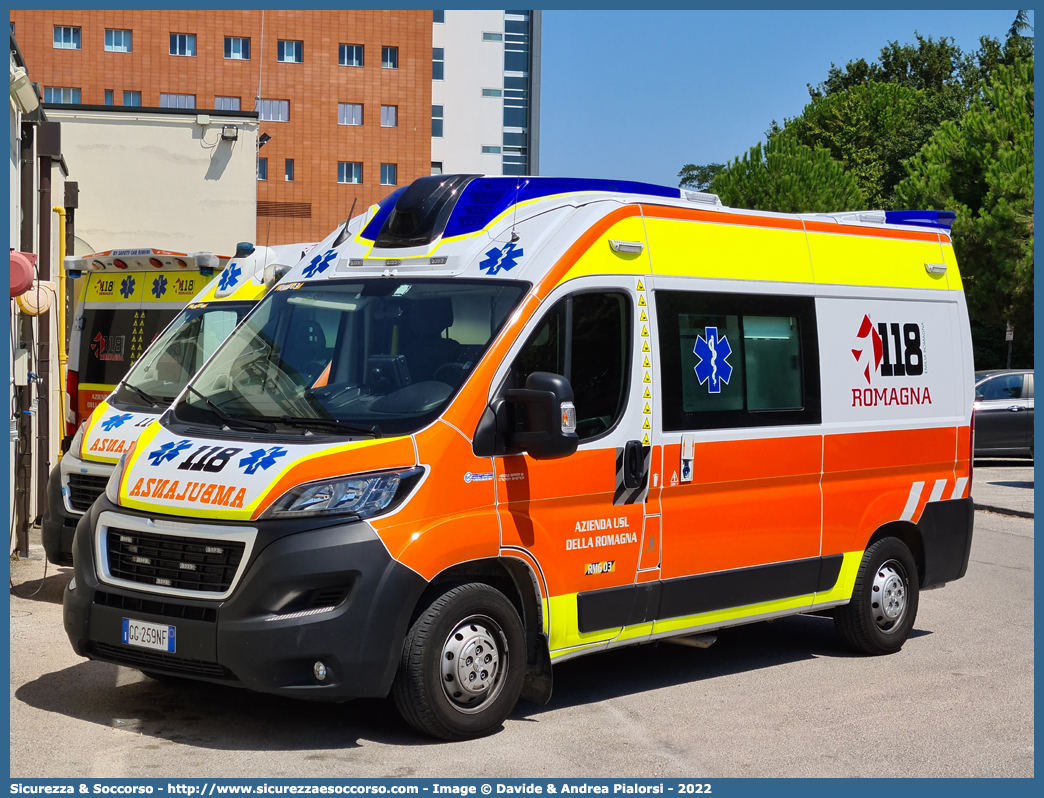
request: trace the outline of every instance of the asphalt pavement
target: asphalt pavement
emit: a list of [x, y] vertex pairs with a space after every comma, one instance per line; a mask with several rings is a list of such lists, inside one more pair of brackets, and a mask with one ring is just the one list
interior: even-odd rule
[[[341, 704], [314, 704], [190, 682], [160, 683], [128, 668], [85, 660], [72, 653], [61, 624], [61, 596], [72, 569], [49, 567], [45, 581], [40, 558], [12, 563], [12, 576], [20, 595], [11, 601], [11, 776], [16, 777], [346, 777], [350, 776], [503, 777], [623, 776], [636, 777], [884, 776], [1033, 777], [1033, 522], [1029, 519], [978, 511], [968, 576], [942, 589], [923, 592], [914, 633], [900, 653], [884, 657], [854, 656], [837, 641], [830, 618], [799, 616], [724, 630], [707, 651], [663, 643], [593, 655], [556, 666], [553, 701], [545, 708], [521, 702], [498, 734], [473, 742], [439, 743], [415, 734], [399, 719], [390, 700], [364, 700]], [[976, 469], [977, 488], [985, 469]]]
[[1034, 502], [1034, 484], [1033, 461], [1026, 459], [983, 459], [974, 460], [974, 464], [971, 494], [976, 508], [1004, 514], [1033, 518]]

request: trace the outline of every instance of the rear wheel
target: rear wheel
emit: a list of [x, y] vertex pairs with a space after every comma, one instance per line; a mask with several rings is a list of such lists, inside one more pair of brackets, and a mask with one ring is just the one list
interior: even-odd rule
[[859, 652], [872, 655], [888, 654], [900, 650], [912, 631], [918, 607], [919, 591], [916, 564], [907, 546], [897, 538], [889, 537], [877, 541], [865, 551], [856, 578], [852, 598], [849, 604], [834, 608], [835, 626], [841, 639], [849, 646]]
[[449, 590], [433, 602], [418, 618], [407, 635], [392, 692], [397, 709], [406, 721], [420, 731], [446, 740], [456, 740], [483, 736], [496, 730], [514, 707], [522, 688], [526, 658], [524, 631], [515, 607], [503, 593], [486, 584], [470, 583]]

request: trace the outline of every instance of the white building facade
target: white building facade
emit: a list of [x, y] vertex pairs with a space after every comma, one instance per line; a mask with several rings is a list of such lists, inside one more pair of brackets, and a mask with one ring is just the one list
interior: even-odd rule
[[477, 173], [495, 175], [539, 175], [540, 38], [541, 12], [510, 10], [448, 10], [433, 12], [432, 173]]

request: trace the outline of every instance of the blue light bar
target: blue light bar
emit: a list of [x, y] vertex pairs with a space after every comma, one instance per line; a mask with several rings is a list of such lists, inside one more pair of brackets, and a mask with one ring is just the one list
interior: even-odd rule
[[903, 210], [901, 211], [886, 211], [885, 215], [887, 224], [898, 224], [919, 226], [949, 230], [957, 217], [954, 212], [946, 211], [920, 210]]
[[[681, 189], [631, 181], [599, 179], [513, 176], [481, 177], [473, 180], [466, 185], [455, 205], [443, 234], [444, 238], [470, 234], [482, 230], [494, 219], [513, 205], [552, 195], [583, 192], [605, 192], [635, 194], [677, 199], [681, 197]], [[362, 237], [374, 241], [404, 186], [382, 202], [381, 209], [362, 231]]]

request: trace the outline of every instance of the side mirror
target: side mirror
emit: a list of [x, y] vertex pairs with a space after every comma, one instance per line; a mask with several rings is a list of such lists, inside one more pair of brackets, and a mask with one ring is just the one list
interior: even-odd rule
[[515, 427], [507, 431], [505, 442], [508, 448], [526, 451], [535, 459], [550, 459], [568, 456], [576, 451], [578, 443], [575, 408], [573, 404], [574, 395], [569, 381], [563, 376], [547, 372], [534, 372], [526, 379], [526, 388], [507, 390], [506, 404], [515, 405]]
[[511, 389], [484, 412], [473, 440], [473, 450], [477, 456], [500, 455], [525, 451], [535, 459], [551, 459], [569, 456], [576, 451], [579, 441], [575, 431], [576, 419], [572, 389], [566, 377], [548, 372], [534, 372], [527, 377], [525, 389]]

